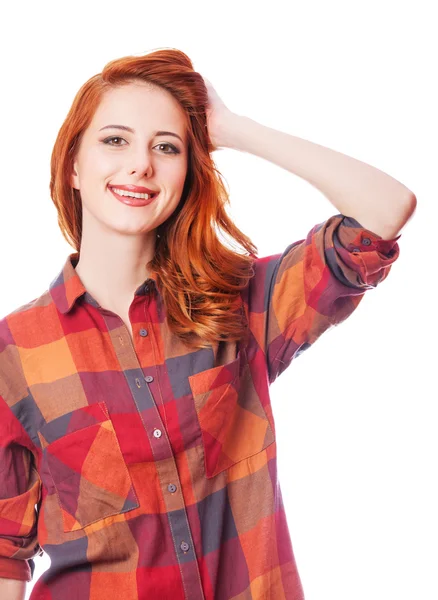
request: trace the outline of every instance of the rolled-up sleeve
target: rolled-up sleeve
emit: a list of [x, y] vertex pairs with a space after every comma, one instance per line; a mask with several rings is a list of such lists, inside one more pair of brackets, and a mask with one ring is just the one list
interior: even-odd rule
[[367, 290], [373, 289], [387, 277], [393, 264], [400, 252], [397, 241], [401, 235], [391, 240], [384, 240], [378, 235], [366, 229], [355, 219], [338, 213], [311, 229], [306, 238], [290, 244], [283, 253], [259, 259], [263, 280], [265, 321], [265, 350], [270, 384], [291, 364], [293, 359], [309, 348], [327, 329], [341, 323], [355, 310]]
[[35, 564], [33, 558], [42, 552], [37, 539], [37, 511], [36, 506], [40, 501], [41, 489], [41, 480], [35, 467], [33, 454], [30, 448], [26, 432], [7, 404], [4, 398], [0, 394], [0, 577], [28, 581], [32, 581]]

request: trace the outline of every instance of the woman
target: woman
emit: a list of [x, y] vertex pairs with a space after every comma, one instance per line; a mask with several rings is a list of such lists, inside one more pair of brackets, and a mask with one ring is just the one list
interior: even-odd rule
[[[75, 249], [45, 293], [0, 320], [0, 583], [17, 598], [33, 575], [35, 556], [46, 550], [52, 563], [35, 584], [30, 600], [111, 599], [303, 599], [303, 592], [292, 549], [277, 474], [275, 428], [268, 386], [327, 329], [344, 321], [356, 308], [366, 292], [385, 279], [399, 254], [400, 231], [415, 210], [416, 196], [399, 182], [368, 165], [318, 145], [266, 127], [229, 110], [183, 52], [163, 49], [141, 57], [132, 56], [113, 61], [81, 87], [59, 132], [52, 155], [50, 188], [62, 233]], [[278, 254], [258, 259], [253, 242], [232, 223], [224, 208], [229, 199], [210, 154], [221, 147], [231, 147], [260, 156], [304, 178], [324, 192], [339, 212]], [[218, 241], [218, 226], [247, 251], [242, 255]]]

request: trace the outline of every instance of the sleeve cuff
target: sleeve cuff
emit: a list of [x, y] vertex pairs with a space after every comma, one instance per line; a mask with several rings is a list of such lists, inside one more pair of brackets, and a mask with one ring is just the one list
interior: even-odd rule
[[17, 559], [0, 557], [0, 577], [10, 579], [24, 580], [28, 582], [32, 581], [34, 566], [29, 564], [32, 560], [21, 559]]
[[351, 217], [344, 216], [342, 223], [348, 227], [343, 229], [343, 238], [341, 241], [346, 249], [351, 252], [364, 252], [377, 251], [383, 254], [391, 256], [397, 243], [401, 236], [401, 234], [394, 238], [389, 240], [384, 239], [380, 236], [362, 226], [358, 221]]

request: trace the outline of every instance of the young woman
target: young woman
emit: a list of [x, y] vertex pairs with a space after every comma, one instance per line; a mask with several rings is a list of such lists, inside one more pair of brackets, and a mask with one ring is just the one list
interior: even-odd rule
[[[269, 128], [229, 110], [183, 52], [162, 49], [141, 57], [130, 56], [113, 61], [81, 87], [59, 132], [52, 154], [50, 188], [62, 234], [75, 249], [43, 294], [0, 320], [0, 587], [19, 598], [25, 581], [32, 581], [35, 556], [46, 551], [52, 563], [32, 589], [31, 600], [115, 599], [230, 600], [300, 600], [304, 597], [288, 531], [277, 474], [275, 427], [268, 386], [327, 329], [343, 322], [357, 307], [366, 292], [384, 281], [399, 253], [400, 231], [415, 210], [416, 198], [408, 188], [375, 168], [318, 145]], [[219, 147], [231, 147], [260, 156], [308, 180], [325, 194], [339, 211], [278, 254], [258, 259], [253, 242], [232, 223], [225, 210], [229, 198], [210, 154]], [[242, 254], [223, 244], [217, 235], [219, 227], [246, 251]]]

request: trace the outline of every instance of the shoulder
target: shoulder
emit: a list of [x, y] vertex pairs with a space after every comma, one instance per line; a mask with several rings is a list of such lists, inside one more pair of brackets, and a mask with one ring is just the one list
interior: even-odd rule
[[53, 302], [49, 291], [45, 290], [40, 296], [18, 306], [5, 315], [0, 318], [0, 394], [5, 387], [8, 389], [12, 383], [11, 378], [15, 377], [17, 373], [22, 371], [21, 365], [22, 357], [27, 351], [31, 349], [32, 342], [46, 324], [47, 326], [44, 308], [48, 306]]
[[50, 290], [45, 290], [42, 294], [35, 298], [14, 308], [7, 314], [0, 318], [0, 340], [5, 334], [7, 336], [11, 324], [18, 323], [23, 319], [30, 318], [38, 313], [40, 309], [54, 302], [49, 291]]

